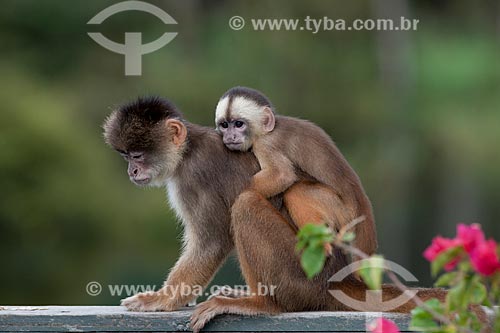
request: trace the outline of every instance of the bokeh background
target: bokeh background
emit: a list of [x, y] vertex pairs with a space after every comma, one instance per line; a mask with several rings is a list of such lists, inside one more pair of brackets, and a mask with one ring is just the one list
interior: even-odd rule
[[[429, 268], [421, 254], [435, 234], [453, 236], [457, 222], [480, 222], [488, 234], [500, 240], [500, 3], [496, 0], [474, 1], [457, 0], [303, 1], [276, 0], [272, 1], [149, 1], [169, 13], [179, 24], [166, 26], [155, 17], [143, 12], [125, 12], [108, 18], [102, 25], [93, 28], [85, 23], [104, 8], [119, 1], [68, 1], [6, 0], [0, 5], [0, 304], [116, 304], [120, 298], [103, 291], [98, 297], [89, 296], [84, 289], [89, 281], [99, 281], [105, 289], [108, 284], [146, 284], [159, 286], [178, 256], [180, 229], [167, 205], [164, 189], [140, 189], [128, 182], [124, 160], [104, 145], [100, 126], [112, 107], [140, 95], [159, 94], [172, 99], [192, 122], [213, 126], [214, 107], [220, 95], [232, 85], [247, 85], [262, 90], [271, 98], [280, 113], [309, 119], [319, 124], [332, 136], [360, 176], [375, 208], [381, 253], [412, 271], [424, 285], [430, 285]], [[304, 18], [308, 15], [317, 19], [326, 16], [333, 19], [397, 18], [401, 16], [419, 19], [418, 31], [404, 32], [370, 31], [326, 31], [313, 34], [307, 31], [252, 31], [249, 18]], [[143, 57], [142, 77], [124, 77], [124, 56], [103, 49], [87, 36], [88, 31], [100, 32], [121, 44], [126, 31], [142, 32], [144, 42], [153, 41], [166, 31], [178, 31], [178, 37], [164, 48]], [[217, 284], [232, 284], [242, 282], [234, 258], [216, 275]], [[247, 26], [238, 32], [230, 29], [227, 21], [235, 14], [247, 18]]]

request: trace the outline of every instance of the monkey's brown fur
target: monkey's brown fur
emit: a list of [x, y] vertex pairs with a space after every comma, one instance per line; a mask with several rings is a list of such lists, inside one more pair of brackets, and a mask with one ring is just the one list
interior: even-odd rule
[[[262, 93], [254, 89], [245, 87], [235, 87], [228, 90], [221, 98], [216, 108], [216, 123], [225, 143], [235, 138], [243, 143], [238, 150], [245, 150], [251, 147], [259, 162], [261, 169], [252, 179], [251, 188], [267, 198], [283, 192], [298, 180], [297, 171], [300, 170], [326, 186], [301, 185], [285, 198], [286, 205], [294, 222], [299, 228], [308, 223], [321, 224], [327, 223], [335, 230], [339, 230], [358, 217], [364, 216], [365, 220], [354, 227], [356, 238], [353, 244], [368, 255], [375, 253], [377, 246], [376, 229], [371, 204], [357, 175], [329, 136], [318, 126], [308, 121], [274, 114], [274, 109], [269, 99]], [[239, 131], [234, 128], [225, 128], [236, 121], [247, 123], [249, 127]]]
[[[318, 213], [324, 218], [319, 221], [330, 223], [334, 229], [339, 230], [357, 217], [364, 216], [365, 220], [354, 227], [356, 236], [354, 245], [369, 255], [373, 254], [377, 247], [377, 240], [375, 224], [371, 205], [358, 176], [350, 166], [329, 136], [324, 131], [314, 124], [304, 120], [282, 116], [276, 116], [276, 126], [273, 131], [254, 139], [254, 151], [259, 161], [266, 160], [267, 168], [256, 174], [253, 178], [252, 186], [260, 193], [271, 193], [277, 184], [273, 179], [285, 179], [291, 177], [296, 178], [295, 174], [287, 175], [287, 170], [294, 172], [293, 168], [289, 168], [279, 161], [292, 158], [293, 164], [299, 166], [301, 170], [317, 179], [319, 183], [327, 185], [320, 190], [314, 187], [301, 185], [301, 191], [296, 191], [295, 201], [297, 205], [286, 205], [293, 211], [308, 212], [307, 206], [317, 207], [314, 211]], [[301, 226], [311, 221], [308, 214], [296, 214], [297, 220], [293, 219], [297, 225]]]
[[[202, 285], [206, 286], [232, 249], [236, 247], [243, 275], [251, 290], [255, 293], [256, 283], [277, 287], [274, 296], [265, 295], [236, 298], [217, 296], [199, 305], [192, 317], [193, 330], [197, 331], [214, 316], [221, 313], [233, 313], [248, 314], [316, 310], [350, 310], [346, 306], [337, 301], [328, 293], [329, 285], [327, 281], [334, 273], [347, 264], [344, 254], [336, 249], [326, 262], [324, 270], [312, 280], [308, 280], [300, 266], [299, 258], [295, 250], [295, 232], [290, 226], [291, 221], [282, 202], [283, 196], [278, 194], [271, 202], [255, 191], [247, 191], [241, 194], [248, 186], [252, 176], [260, 169], [257, 161], [251, 153], [235, 153], [227, 150], [214, 130], [189, 123], [182, 119], [171, 103], [157, 98], [139, 100], [124, 106], [113, 112], [104, 125], [106, 142], [125, 155], [141, 149], [146, 155], [140, 165], [141, 172], [152, 175], [154, 184], [167, 186], [170, 202], [184, 224], [184, 244], [181, 256], [171, 271], [162, 289], [153, 293], [141, 293], [123, 300], [122, 304], [132, 311], [172, 311], [188, 303], [195, 295], [183, 295], [173, 287]], [[362, 299], [367, 288], [351, 276], [334, 286], [343, 290], [352, 297]], [[435, 297], [444, 298], [444, 291], [432, 289], [419, 292], [426, 298]], [[394, 287], [385, 286], [384, 297], [391, 298], [401, 294]], [[409, 311], [414, 306], [411, 302], [395, 310], [403, 312]], [[182, 136], [185, 128], [188, 136]], [[179, 119], [172, 123], [172, 117]]]

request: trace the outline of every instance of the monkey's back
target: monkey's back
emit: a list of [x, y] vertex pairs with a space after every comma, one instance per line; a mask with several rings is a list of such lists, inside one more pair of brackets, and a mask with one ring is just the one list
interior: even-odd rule
[[290, 159], [294, 166], [319, 181], [330, 186], [340, 194], [340, 196], [347, 200], [350, 198], [355, 201], [361, 214], [366, 214], [368, 219], [372, 217], [371, 206], [368, 198], [365, 193], [359, 177], [349, 164], [328, 134], [321, 128], [317, 125], [307, 120], [284, 116], [276, 116], [276, 125], [273, 131], [265, 135], [267, 140], [277, 151], [282, 152]]

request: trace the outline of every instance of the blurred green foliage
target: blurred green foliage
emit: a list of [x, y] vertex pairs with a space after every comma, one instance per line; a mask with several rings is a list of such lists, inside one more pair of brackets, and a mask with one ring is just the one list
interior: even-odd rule
[[[117, 1], [62, 1], [8, 0], [1, 3], [0, 20], [0, 191], [0, 304], [116, 304], [119, 298], [105, 293], [93, 298], [84, 291], [88, 281], [99, 281], [102, 285], [123, 283], [159, 285], [178, 255], [180, 229], [166, 203], [164, 189], [138, 189], [128, 182], [124, 161], [103, 143], [100, 125], [113, 106], [143, 94], [159, 94], [172, 99], [191, 121], [212, 126], [214, 107], [220, 95], [232, 85], [247, 85], [262, 90], [271, 98], [280, 113], [311, 119], [330, 133], [359, 174], [374, 205], [379, 234], [380, 251], [384, 256], [405, 266], [427, 285], [429, 273], [421, 253], [435, 233], [450, 234], [457, 222], [480, 222], [488, 234], [500, 236], [500, 139], [500, 4], [496, 1], [400, 1], [406, 16], [421, 20], [417, 32], [326, 31], [315, 34], [305, 31], [253, 31], [248, 26], [239, 32], [229, 29], [227, 22], [234, 14], [249, 18], [342, 18], [347, 20], [384, 17], [385, 10], [399, 12], [381, 1], [194, 1], [151, 1], [174, 17], [179, 24], [166, 30], [180, 32], [174, 41], [154, 53], [143, 56], [142, 77], [124, 77], [124, 56], [103, 49], [87, 36], [87, 31], [100, 31], [113, 41], [122, 42], [125, 31], [141, 31], [145, 42], [158, 38], [166, 28], [159, 20], [143, 12], [125, 12], [111, 17], [98, 27], [85, 25], [92, 16]], [[215, 281], [220, 284], [241, 282], [235, 263], [224, 268]]]

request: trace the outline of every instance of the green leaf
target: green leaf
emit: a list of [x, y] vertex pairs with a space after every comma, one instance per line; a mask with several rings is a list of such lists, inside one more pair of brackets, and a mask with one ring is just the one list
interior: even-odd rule
[[500, 314], [498, 308], [496, 312], [495, 311], [496, 318], [495, 316], [494, 327], [494, 332], [500, 332]]
[[307, 239], [299, 239], [296, 245], [296, 250], [297, 252], [300, 251], [306, 247], [307, 243]]
[[320, 238], [312, 238], [310, 242], [309, 247], [320, 248], [324, 245], [325, 242]]
[[471, 331], [475, 332], [479, 332], [481, 329], [481, 323], [478, 319], [474, 312], [468, 311], [464, 311], [462, 312], [458, 312], [455, 317], [454, 319], [454, 323], [461, 327], [470, 329]]
[[384, 268], [384, 258], [379, 255], [375, 255], [367, 259], [362, 261], [361, 267], [359, 271], [359, 274], [368, 287], [373, 290], [380, 290], [381, 288], [383, 274]]
[[460, 284], [449, 290], [446, 296], [446, 302], [448, 309], [449, 312], [456, 311], [458, 307], [459, 309], [460, 300], [461, 300], [464, 287], [463, 286], [464, 283], [460, 283]]
[[427, 307], [431, 309], [435, 312], [439, 314], [443, 314], [445, 313], [444, 304], [440, 302], [437, 298], [433, 298], [424, 302], [424, 303]]
[[448, 306], [448, 310], [452, 312], [453, 311], [462, 311], [466, 309], [467, 299], [466, 301], [467, 287], [467, 283], [466, 279], [463, 279], [455, 286], [449, 290], [446, 299], [446, 303]]
[[330, 231], [326, 225], [318, 225], [310, 223], [309, 223], [305, 225], [299, 230], [298, 235], [299, 238], [306, 237], [316, 236], [331, 235]]
[[[412, 317], [409, 327], [411, 331], [430, 331], [437, 332], [440, 327], [444, 332], [445, 328], [440, 326], [433, 316], [428, 310], [423, 307], [416, 307], [411, 311]], [[445, 312], [443, 306], [438, 299], [434, 298], [425, 302], [426, 306], [427, 306], [437, 313], [442, 314]]]
[[457, 272], [449, 272], [451, 273], [446, 273], [440, 276], [434, 285], [437, 287], [447, 287], [451, 285], [455, 280], [456, 282], [459, 273]]
[[500, 304], [500, 272], [498, 272], [494, 274], [491, 280], [491, 289], [490, 294], [494, 302], [498, 304], [499, 302]]
[[468, 272], [470, 272], [472, 270], [472, 266], [469, 260], [465, 261], [464, 259], [463, 261], [459, 262], [458, 266], [458, 270], [465, 273]]
[[480, 282], [479, 278], [476, 275], [476, 278], [472, 280], [468, 289], [469, 301], [469, 303], [474, 304], [482, 304], [486, 298], [487, 296], [487, 290], [484, 284]]
[[432, 315], [425, 316], [421, 315], [416, 315], [418, 316], [413, 316], [411, 320], [409, 325], [409, 329], [413, 331], [435, 331], [439, 326], [434, 320], [432, 316]]
[[305, 226], [300, 229], [297, 235], [298, 241], [296, 245], [296, 251], [304, 250], [301, 257], [301, 265], [308, 278], [312, 278], [322, 270], [326, 257], [324, 250], [324, 245], [333, 241], [332, 231], [325, 225], [306, 224]]
[[307, 247], [304, 251], [301, 258], [301, 263], [302, 267], [306, 274], [309, 279], [313, 278], [316, 275], [323, 269], [324, 261], [325, 263], [326, 258], [323, 247]]
[[432, 276], [436, 276], [444, 267], [447, 264], [461, 254], [463, 250], [461, 246], [457, 246], [446, 250], [439, 254], [431, 264], [431, 270]]
[[412, 318], [409, 325], [409, 329], [413, 331], [424, 331], [429, 330], [429, 328], [435, 329], [439, 327], [438, 323], [434, 320], [433, 316], [424, 309], [419, 307], [412, 310]]
[[300, 239], [304, 238], [305, 239], [306, 239], [313, 235], [315, 231], [315, 225], [311, 224], [307, 224], [300, 228], [297, 234], [297, 237]]
[[354, 242], [355, 237], [355, 233], [353, 232], [346, 232], [343, 236], [342, 241], [348, 243], [352, 242], [353, 240]]
[[492, 304], [491, 301], [487, 298], [485, 298], [481, 304], [483, 306], [487, 307], [491, 307], [493, 306], [493, 302]]

